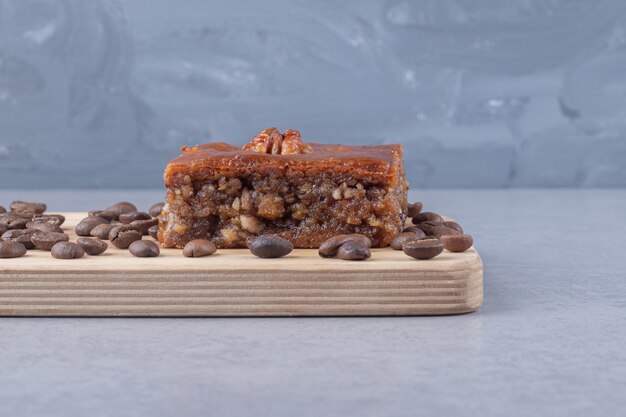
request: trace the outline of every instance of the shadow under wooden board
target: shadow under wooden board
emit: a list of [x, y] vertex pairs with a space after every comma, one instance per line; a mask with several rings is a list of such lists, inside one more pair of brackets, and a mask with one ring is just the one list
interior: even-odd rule
[[[279, 316], [436, 315], [464, 313], [476, 310], [483, 301], [483, 265], [474, 247], [463, 253], [444, 252], [432, 260], [420, 261], [388, 248], [372, 250], [372, 258], [365, 261], [348, 261], [320, 258], [316, 250], [298, 249], [281, 259], [263, 259], [255, 257], [246, 249], [222, 250], [205, 258], [185, 258], [178, 249], [163, 249], [157, 258], [137, 258], [110, 245], [103, 255], [72, 260], [52, 259], [50, 252], [31, 250], [24, 257], [12, 259], [0, 259], [0, 316]], [[65, 213], [67, 219], [63, 227], [70, 236], [70, 241], [75, 241], [74, 226], [86, 213]]]

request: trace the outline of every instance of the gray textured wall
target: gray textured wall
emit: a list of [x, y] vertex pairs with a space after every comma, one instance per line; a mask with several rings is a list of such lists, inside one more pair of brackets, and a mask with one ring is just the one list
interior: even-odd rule
[[305, 140], [341, 143], [402, 143], [405, 147], [409, 178], [414, 186], [626, 186], [626, 0], [492, 0], [338, 1], [248, 0], [213, 2], [201, 0], [48, 0], [0, 0], [0, 187], [161, 186], [161, 172], [166, 161], [177, 154], [179, 146], [214, 140], [242, 143], [268, 125], [301, 130]]

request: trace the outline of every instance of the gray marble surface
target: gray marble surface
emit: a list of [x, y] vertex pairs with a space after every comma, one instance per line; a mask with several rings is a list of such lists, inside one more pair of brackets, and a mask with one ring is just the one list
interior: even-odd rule
[[0, 187], [158, 187], [163, 166], [181, 146], [220, 140], [242, 145], [264, 127], [300, 129], [306, 141], [353, 144], [400, 143], [406, 148], [407, 175], [415, 187], [626, 186], [626, 11], [625, 0], [344, 0], [340, 1], [246, 0], [0, 0]]
[[[381, 318], [67, 319], [0, 318], [0, 415], [7, 416], [258, 416], [465, 416], [624, 416], [626, 399], [626, 190], [554, 190], [412, 191], [412, 197], [424, 201], [426, 207], [456, 217], [474, 237], [485, 264], [485, 304], [478, 312], [461, 316]], [[125, 198], [146, 207], [159, 198], [161, 191], [126, 191], [108, 192], [34, 192], [0, 191], [0, 205], [14, 198], [47, 200], [52, 210], [87, 209]]]

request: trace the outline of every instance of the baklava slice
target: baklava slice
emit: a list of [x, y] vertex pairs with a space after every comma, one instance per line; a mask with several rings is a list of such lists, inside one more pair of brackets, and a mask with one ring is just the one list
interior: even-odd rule
[[161, 213], [158, 237], [163, 246], [181, 248], [189, 241], [199, 238], [209, 239], [222, 248], [245, 247], [249, 238], [264, 234], [274, 234], [289, 240], [298, 248], [317, 248], [323, 241], [337, 234], [359, 233], [369, 237], [374, 247], [387, 246], [395, 235], [402, 231], [407, 209], [407, 184], [405, 180], [401, 145], [347, 146], [310, 143], [303, 143], [298, 131], [288, 130], [281, 134], [276, 128], [263, 131], [242, 148], [223, 143], [214, 143], [182, 148], [183, 154], [169, 163], [164, 171], [164, 180], [167, 190], [165, 205]]

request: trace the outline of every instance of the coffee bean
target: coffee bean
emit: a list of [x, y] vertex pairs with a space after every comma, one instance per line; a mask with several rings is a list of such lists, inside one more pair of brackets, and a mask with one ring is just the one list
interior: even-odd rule
[[47, 208], [46, 204], [42, 203], [38, 203], [19, 201], [13, 201], [10, 205], [10, 211], [36, 214], [40, 214], [45, 212]]
[[138, 241], [142, 239], [142, 234], [138, 231], [132, 227], [128, 225], [121, 225], [113, 227], [109, 234], [109, 239], [114, 246], [120, 249], [127, 249], [133, 242]]
[[196, 239], [189, 242], [184, 246], [183, 251], [183, 255], [186, 257], [202, 257], [216, 253], [217, 249], [214, 243], [210, 241], [203, 239]]
[[129, 202], [122, 201], [117, 203], [106, 209], [104, 210], [106, 211], [113, 212], [115, 216], [115, 220], [117, 220], [121, 214], [126, 213], [137, 211], [137, 207], [133, 204]]
[[35, 234], [25, 234], [12, 239], [12, 241], [23, 244], [28, 250], [36, 248], [32, 242], [32, 238]]
[[0, 224], [0, 235], [1, 235], [7, 231], [8, 229], [6, 225], [1, 223]]
[[54, 224], [60, 226], [65, 222], [65, 216], [58, 214], [36, 214], [32, 216], [32, 221], [38, 223], [45, 223]]
[[0, 214], [5, 213], [6, 213], [6, 208], [2, 206], [0, 206]]
[[13, 211], [15, 212], [10, 212], [10, 213], [27, 220], [30, 221], [31, 221], [33, 216], [37, 214], [36, 213], [30, 212], [19, 212]]
[[108, 247], [107, 243], [101, 240], [97, 239], [93, 239], [85, 237], [77, 238], [77, 243], [88, 255], [95, 256], [99, 255], [106, 251]]
[[442, 223], [438, 223], [427, 221], [420, 223], [419, 227], [423, 230], [426, 235], [430, 237], [434, 237], [438, 238], [442, 236], [447, 235], [459, 234], [460, 233], [456, 230], [443, 225]]
[[270, 235], [262, 235], [252, 240], [249, 245], [249, 249], [252, 254], [258, 257], [265, 258], [275, 258], [282, 257], [290, 253], [293, 249], [293, 244], [289, 241], [278, 236]]
[[57, 224], [45, 223], [40, 223], [31, 221], [26, 224], [26, 228], [29, 229], [37, 230], [46, 233], [63, 233], [63, 231], [60, 226], [56, 225]]
[[11, 211], [6, 213], [0, 214], [0, 218], [19, 218], [24, 219], [31, 222], [33, 215], [34, 217], [35, 213], [31, 212]]
[[163, 207], [165, 203], [164, 202], [160, 202], [151, 206], [148, 212], [152, 217], [159, 217], [161, 213]]
[[159, 246], [153, 241], [147, 240], [138, 240], [131, 243], [128, 249], [131, 254], [137, 257], [154, 257], [159, 256], [160, 252]]
[[123, 224], [129, 224], [134, 221], [139, 220], [145, 220], [152, 219], [152, 216], [151, 216], [147, 213], [139, 211], [131, 211], [133, 212], [121, 213], [119, 216], [119, 221]]
[[358, 242], [358, 245], [362, 246], [371, 247], [371, 242], [369, 238], [363, 235], [359, 234], [346, 234], [344, 235], [337, 235], [330, 238], [323, 242], [320, 246], [318, 250], [319, 255], [325, 258], [332, 257], [336, 256], [338, 251], [339, 247], [348, 242]]
[[415, 202], [413, 203], [409, 203], [408, 205], [407, 212], [407, 216], [411, 218], [417, 216], [421, 211], [424, 205], [420, 202]]
[[96, 226], [90, 231], [90, 235], [99, 239], [108, 240], [109, 234], [111, 230], [111, 229], [115, 227], [115, 225], [106, 223], [102, 224], [99, 224]]
[[[404, 243], [410, 240], [419, 240], [419, 236], [415, 233], [409, 232], [404, 232], [394, 237], [395, 238], [391, 241], [390, 245], [392, 249], [397, 250], [402, 250], [402, 247]], [[425, 239], [425, 234], [424, 237]]]
[[463, 229], [460, 224], [457, 223], [453, 221], [444, 221], [443, 224], [445, 226], [455, 230], [459, 232], [460, 233], [464, 233]]
[[151, 219], [141, 220], [137, 220], [133, 221], [128, 225], [132, 227], [133, 227], [137, 230], [144, 235], [148, 235], [150, 227], [152, 227], [158, 224], [158, 219], [156, 218], [149, 218]]
[[36, 248], [42, 250], [46, 251], [50, 251], [55, 244], [59, 242], [65, 242], [69, 241], [69, 237], [66, 233], [50, 232], [48, 233], [37, 233], [31, 236], [31, 241]]
[[114, 220], [117, 220], [118, 216], [117, 214], [111, 211], [99, 210], [92, 210], [88, 212], [88, 216], [91, 217], [100, 217], [110, 222]]
[[340, 246], [337, 251], [337, 258], [344, 260], [364, 260], [370, 258], [371, 256], [369, 245], [364, 244], [365, 242], [361, 240], [353, 240], [345, 243]]
[[456, 235], [450, 235], [442, 236], [441, 240], [445, 249], [451, 252], [463, 252], [467, 250], [471, 247], [473, 243], [473, 239], [471, 235], [467, 234], [458, 234]]
[[153, 239], [158, 240], [158, 229], [159, 231], [158, 225], [153, 225], [155, 226], [151, 226], [148, 230], [148, 233]]
[[418, 225], [424, 222], [429, 221], [435, 223], [443, 223], [444, 219], [439, 214], [432, 212], [422, 212], [412, 218], [413, 225], [414, 224]]
[[101, 217], [94, 216], [90, 216], [83, 219], [75, 226], [75, 231], [78, 236], [90, 236], [90, 232], [99, 224], [108, 224], [108, 221]]
[[85, 253], [82, 247], [75, 243], [71, 242], [57, 242], [51, 249], [51, 253], [52, 257], [59, 259], [75, 259], [83, 257]]
[[422, 239], [426, 238], [426, 235], [422, 229], [421, 229], [417, 226], [410, 226], [403, 229], [403, 233], [413, 233], [418, 236], [417, 237], [418, 239]]
[[403, 250], [405, 254], [412, 257], [417, 259], [424, 260], [433, 258], [441, 253], [444, 249], [443, 244], [439, 239], [431, 238], [422, 240], [407, 241], [403, 246]]
[[32, 235], [38, 233], [39, 233], [39, 231], [32, 229], [10, 229], [5, 232], [1, 235], [2, 240], [12, 240], [20, 236], [25, 235]]
[[10, 230], [17, 229], [24, 229], [29, 221], [29, 219], [25, 218], [17, 213], [9, 212], [10, 213], [0, 214], [0, 225], [3, 225], [6, 229]]
[[20, 243], [25, 246], [26, 249], [32, 249], [35, 247], [30, 238], [35, 234], [40, 233], [39, 231], [32, 229], [11, 229], [2, 234], [2, 240], [9, 241], [14, 241]]
[[5, 241], [0, 241], [0, 258], [15, 258], [20, 257], [25, 255], [27, 251], [26, 247], [22, 244], [11, 240]]

